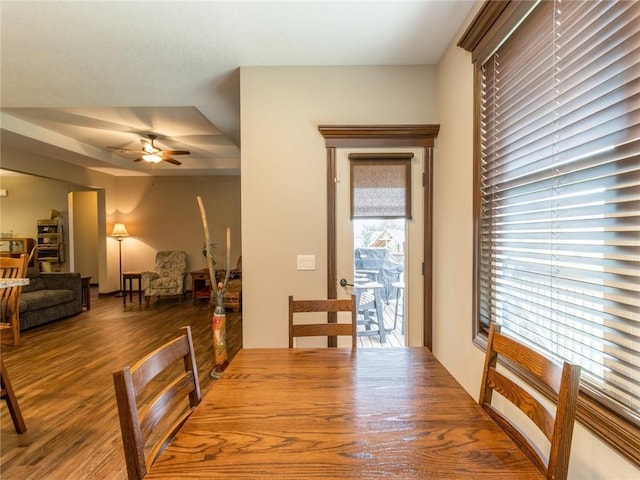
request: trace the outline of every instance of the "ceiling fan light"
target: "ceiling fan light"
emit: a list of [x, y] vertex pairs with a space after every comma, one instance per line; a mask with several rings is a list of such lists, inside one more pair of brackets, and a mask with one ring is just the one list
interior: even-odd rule
[[142, 148], [144, 152], [148, 153], [149, 154], [153, 154], [157, 152], [157, 148], [156, 150], [151, 144], [147, 143], [145, 143]]
[[152, 154], [146, 154], [142, 156], [143, 160], [144, 160], [150, 163], [158, 163], [162, 161], [162, 157], [160, 155]]

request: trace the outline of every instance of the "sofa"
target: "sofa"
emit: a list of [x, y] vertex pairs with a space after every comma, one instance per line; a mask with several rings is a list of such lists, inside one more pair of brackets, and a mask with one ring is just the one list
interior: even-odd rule
[[77, 314], [82, 311], [82, 282], [80, 273], [41, 273], [37, 267], [28, 267], [27, 276], [30, 281], [29, 285], [23, 286], [20, 297], [19, 310], [20, 330], [24, 330]]

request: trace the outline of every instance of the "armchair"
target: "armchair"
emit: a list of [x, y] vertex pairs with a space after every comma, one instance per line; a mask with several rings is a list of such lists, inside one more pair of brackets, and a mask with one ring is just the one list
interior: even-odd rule
[[239, 256], [237, 263], [236, 268], [230, 271], [230, 276], [226, 291], [223, 298], [224, 307], [233, 310], [241, 311], [242, 307], [242, 256]]
[[[231, 269], [226, 291], [223, 297], [223, 307], [240, 312], [242, 308], [242, 255], [238, 259], [235, 269]], [[223, 281], [227, 271], [223, 269], [218, 269], [216, 272], [216, 283]]]
[[141, 278], [146, 304], [149, 306], [150, 296], [161, 296], [176, 295], [182, 300], [184, 292], [185, 277], [188, 269], [187, 254], [183, 251], [160, 251], [156, 253], [155, 268], [156, 272], [142, 272]]

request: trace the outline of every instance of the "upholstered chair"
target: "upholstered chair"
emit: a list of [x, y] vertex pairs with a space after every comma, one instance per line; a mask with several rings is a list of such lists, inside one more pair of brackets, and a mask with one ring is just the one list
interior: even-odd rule
[[188, 268], [187, 254], [183, 251], [160, 251], [156, 253], [155, 272], [142, 272], [141, 279], [146, 303], [148, 306], [151, 296], [177, 296], [182, 300], [184, 292], [185, 279]]
[[[229, 273], [229, 277], [226, 290], [223, 297], [223, 306], [227, 309], [234, 310], [240, 312], [242, 308], [242, 255], [238, 259], [235, 269], [231, 269]], [[225, 277], [226, 271], [225, 269], [216, 269], [216, 283], [223, 282]]]

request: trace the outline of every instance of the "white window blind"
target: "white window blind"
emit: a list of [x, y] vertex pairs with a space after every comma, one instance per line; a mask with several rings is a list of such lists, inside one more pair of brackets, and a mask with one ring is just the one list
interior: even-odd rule
[[582, 365], [583, 389], [633, 424], [640, 427], [640, 2], [543, 1], [481, 67], [481, 126], [480, 207], [478, 250], [478, 305], [481, 329], [493, 321], [536, 346], [540, 351]]

